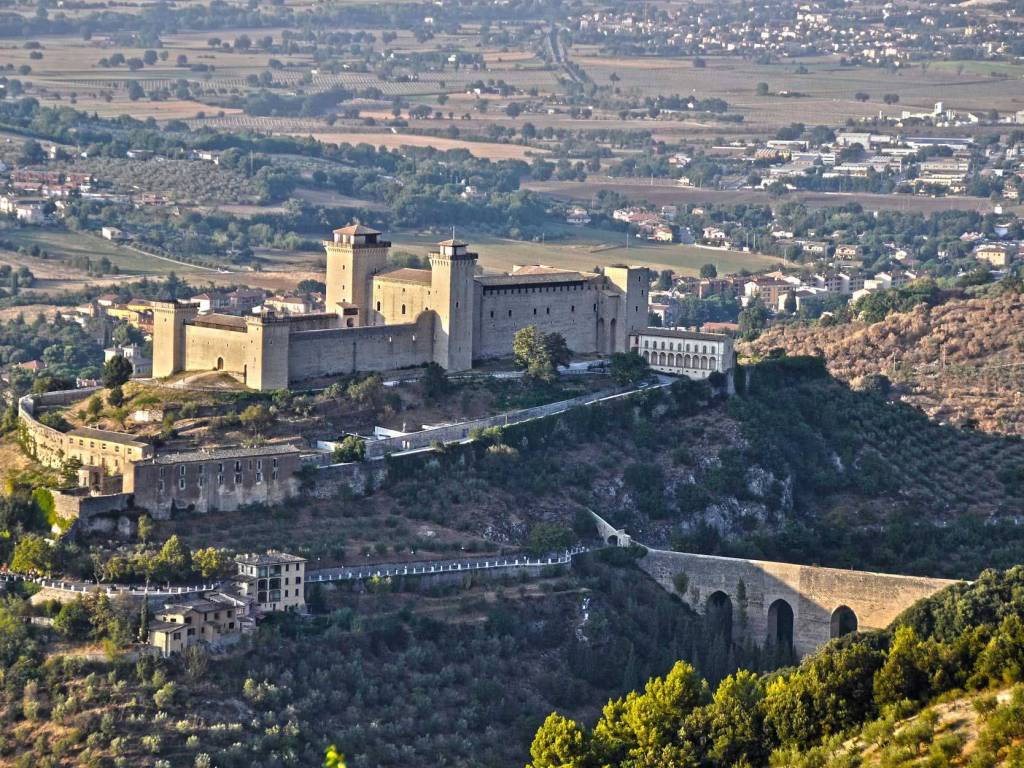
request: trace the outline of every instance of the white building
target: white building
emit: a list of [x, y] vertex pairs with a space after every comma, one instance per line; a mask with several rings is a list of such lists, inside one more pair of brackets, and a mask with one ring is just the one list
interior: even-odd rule
[[632, 334], [630, 340], [631, 349], [641, 355], [655, 371], [686, 376], [692, 379], [705, 379], [714, 371], [727, 374], [735, 368], [735, 356], [732, 337], [721, 334], [713, 334], [666, 328], [648, 327]]

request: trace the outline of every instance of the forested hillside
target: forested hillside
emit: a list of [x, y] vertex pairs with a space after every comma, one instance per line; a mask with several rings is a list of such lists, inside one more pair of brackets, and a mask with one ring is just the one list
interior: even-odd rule
[[[985, 567], [1008, 567], [1020, 562], [1024, 533], [1013, 521], [1024, 500], [1024, 444], [1014, 438], [936, 424], [910, 406], [894, 403], [876, 391], [856, 391], [829, 375], [820, 359], [796, 357], [768, 360], [750, 369], [749, 384], [727, 401], [714, 395], [706, 383], [681, 381], [636, 400], [572, 412], [559, 419], [519, 425], [500, 434], [484, 434], [475, 446], [438, 453], [439, 469], [426, 479], [411, 472], [386, 492], [427, 519], [446, 519], [493, 540], [524, 541], [539, 522], [572, 528], [580, 511], [590, 507], [618, 526], [625, 526], [641, 543], [689, 551], [937, 576], [973, 577]], [[576, 535], [593, 531], [585, 518]]]
[[[537, 733], [531, 751], [531, 768], [550, 768], [703, 766], [707, 768], [766, 765], [808, 768], [868, 765], [903, 766], [1021, 766], [1024, 755], [1024, 567], [1002, 573], [986, 571], [975, 584], [954, 586], [912, 607], [886, 631], [853, 635], [832, 642], [794, 668], [762, 676], [744, 671], [726, 679], [713, 690], [689, 665], [679, 662], [666, 677], [649, 680], [644, 689], [608, 703], [593, 728], [553, 713]], [[948, 699], [997, 690], [1001, 695], [975, 695], [975, 732], [953, 729], [948, 706], [925, 710], [911, 723], [900, 722], [943, 696]], [[969, 761], [962, 757], [967, 740], [972, 741]]]
[[1024, 402], [1020, 399], [1024, 384], [1024, 293], [1008, 288], [988, 297], [953, 300], [935, 307], [922, 302], [906, 311], [892, 313], [877, 322], [858, 321], [831, 325], [786, 323], [771, 328], [742, 350], [762, 356], [780, 348], [790, 355], [824, 355], [831, 374], [856, 386], [879, 386], [872, 376], [881, 373], [891, 382], [893, 395], [916, 407], [938, 421], [995, 432], [1024, 435]]

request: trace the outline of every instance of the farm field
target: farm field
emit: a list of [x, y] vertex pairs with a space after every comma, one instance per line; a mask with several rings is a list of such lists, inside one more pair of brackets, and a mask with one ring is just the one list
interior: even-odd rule
[[[592, 200], [596, 193], [603, 190], [613, 191], [638, 200], [645, 200], [652, 204], [665, 205], [706, 204], [731, 205], [740, 203], [767, 205], [779, 202], [763, 192], [754, 190], [725, 190], [688, 188], [665, 184], [651, 186], [627, 179], [611, 179], [605, 177], [583, 182], [524, 182], [523, 188], [562, 199], [585, 202]], [[867, 193], [807, 192], [798, 191], [789, 193], [780, 201], [799, 201], [810, 208], [832, 207], [855, 202], [869, 209], [929, 213], [948, 210], [969, 210], [992, 212], [992, 202], [985, 198], [961, 196], [935, 197], [908, 195], [887, 195]], [[1008, 206], [1004, 204], [1004, 211], [1020, 212], [1022, 206]]]
[[315, 138], [323, 142], [336, 144], [347, 143], [351, 144], [368, 143], [377, 147], [383, 146], [393, 150], [404, 146], [423, 147], [432, 147], [442, 151], [457, 149], [465, 149], [477, 156], [495, 160], [515, 159], [529, 161], [530, 157], [546, 154], [535, 149], [514, 144], [491, 143], [415, 135], [384, 132], [365, 133], [357, 132], [329, 133], [315, 133]]
[[[577, 229], [564, 227], [565, 239], [540, 243], [511, 240], [464, 230], [456, 231], [457, 238], [468, 241], [472, 249], [479, 253], [479, 264], [487, 271], [508, 271], [516, 264], [544, 264], [557, 267], [589, 271], [598, 265], [605, 266], [627, 262], [657, 269], [673, 269], [681, 274], [696, 275], [702, 264], [715, 263], [720, 272], [733, 272], [743, 269], [755, 270], [783, 263], [779, 258], [760, 254], [718, 250], [677, 244], [649, 243], [633, 240], [627, 249], [624, 233], [587, 227]], [[424, 255], [440, 240], [446, 237], [445, 233], [415, 233], [398, 231], [386, 233], [396, 249]]]
[[[32, 291], [65, 291], [76, 290], [87, 284], [98, 285], [111, 284], [123, 281], [126, 277], [163, 276], [172, 272], [186, 279], [207, 278], [215, 273], [188, 265], [146, 255], [127, 247], [119, 246], [91, 233], [37, 228], [0, 231], [0, 236], [17, 247], [30, 248], [35, 245], [48, 253], [49, 258], [43, 259], [12, 251], [0, 249], [0, 262], [27, 266], [39, 280]], [[63, 262], [76, 257], [88, 257], [95, 261], [105, 256], [117, 267], [122, 274], [102, 277], [92, 276]]]
[[[648, 95], [679, 93], [722, 98], [730, 104], [730, 111], [742, 115], [748, 128], [755, 126], [764, 130], [795, 122], [818, 124], [840, 124], [848, 118], [871, 117], [880, 114], [898, 117], [903, 110], [930, 111], [936, 101], [942, 101], [948, 108], [982, 111], [993, 109], [1012, 111], [1024, 107], [1024, 66], [981, 62], [937, 62], [926, 69], [917, 66], [894, 70], [863, 66], [843, 66], [834, 58], [794, 59], [778, 64], [761, 64], [737, 58], [709, 57], [704, 68], [695, 68], [691, 59], [624, 59], [603, 57], [585, 46], [575, 46], [570, 53], [573, 61], [583, 67], [597, 85], [608, 85], [615, 73], [621, 92]], [[802, 97], [758, 96], [755, 91], [758, 82], [768, 83], [771, 93], [799, 92]], [[883, 94], [898, 94], [900, 103], [891, 106], [881, 103]], [[858, 92], [870, 94], [870, 100], [862, 104], [853, 97]], [[807, 74], [795, 74], [800, 65], [807, 70]]]

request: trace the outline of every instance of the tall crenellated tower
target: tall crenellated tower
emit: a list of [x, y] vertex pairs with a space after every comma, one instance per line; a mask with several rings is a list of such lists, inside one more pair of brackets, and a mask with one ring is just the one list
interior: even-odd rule
[[183, 370], [185, 366], [185, 323], [197, 316], [199, 309], [198, 304], [182, 304], [171, 301], [153, 301], [152, 305], [153, 313], [153, 374], [154, 378], [165, 378]]
[[469, 370], [472, 366], [474, 307], [474, 273], [478, 254], [469, 252], [467, 244], [453, 239], [438, 243], [438, 250], [430, 254], [431, 274], [431, 305], [437, 316], [434, 335], [434, 361], [446, 369], [452, 371]]
[[618, 291], [618, 311], [614, 326], [609, 327], [609, 352], [626, 352], [629, 348], [629, 337], [635, 331], [648, 326], [649, 301], [649, 271], [646, 267], [634, 266], [609, 266], [604, 269], [605, 279]]
[[324, 241], [327, 257], [326, 292], [326, 308], [328, 312], [341, 312], [338, 305], [342, 303], [359, 306], [360, 311], [358, 316], [360, 325], [371, 325], [373, 316], [370, 306], [372, 296], [370, 283], [373, 276], [386, 268], [387, 258], [391, 243], [380, 239], [381, 232], [358, 223], [333, 231], [333, 241]]

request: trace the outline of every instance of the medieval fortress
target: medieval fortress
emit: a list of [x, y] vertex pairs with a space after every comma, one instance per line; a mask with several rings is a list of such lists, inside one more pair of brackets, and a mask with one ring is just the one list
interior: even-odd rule
[[450, 372], [470, 369], [475, 360], [511, 355], [514, 333], [527, 325], [563, 335], [569, 348], [576, 354], [608, 354], [631, 349], [631, 336], [648, 325], [649, 281], [647, 268], [634, 266], [605, 267], [603, 275], [539, 266], [517, 267], [510, 274], [476, 275], [477, 254], [455, 239], [441, 242], [430, 256], [431, 269], [389, 268], [389, 243], [375, 230], [358, 224], [335, 230], [331, 241], [326, 241], [326, 312], [283, 316], [267, 314], [244, 317], [215, 313], [200, 314], [198, 305], [154, 301], [153, 376], [161, 379], [183, 372], [226, 371], [254, 390], [274, 390], [312, 379], [356, 372], [393, 370], [435, 362]]

